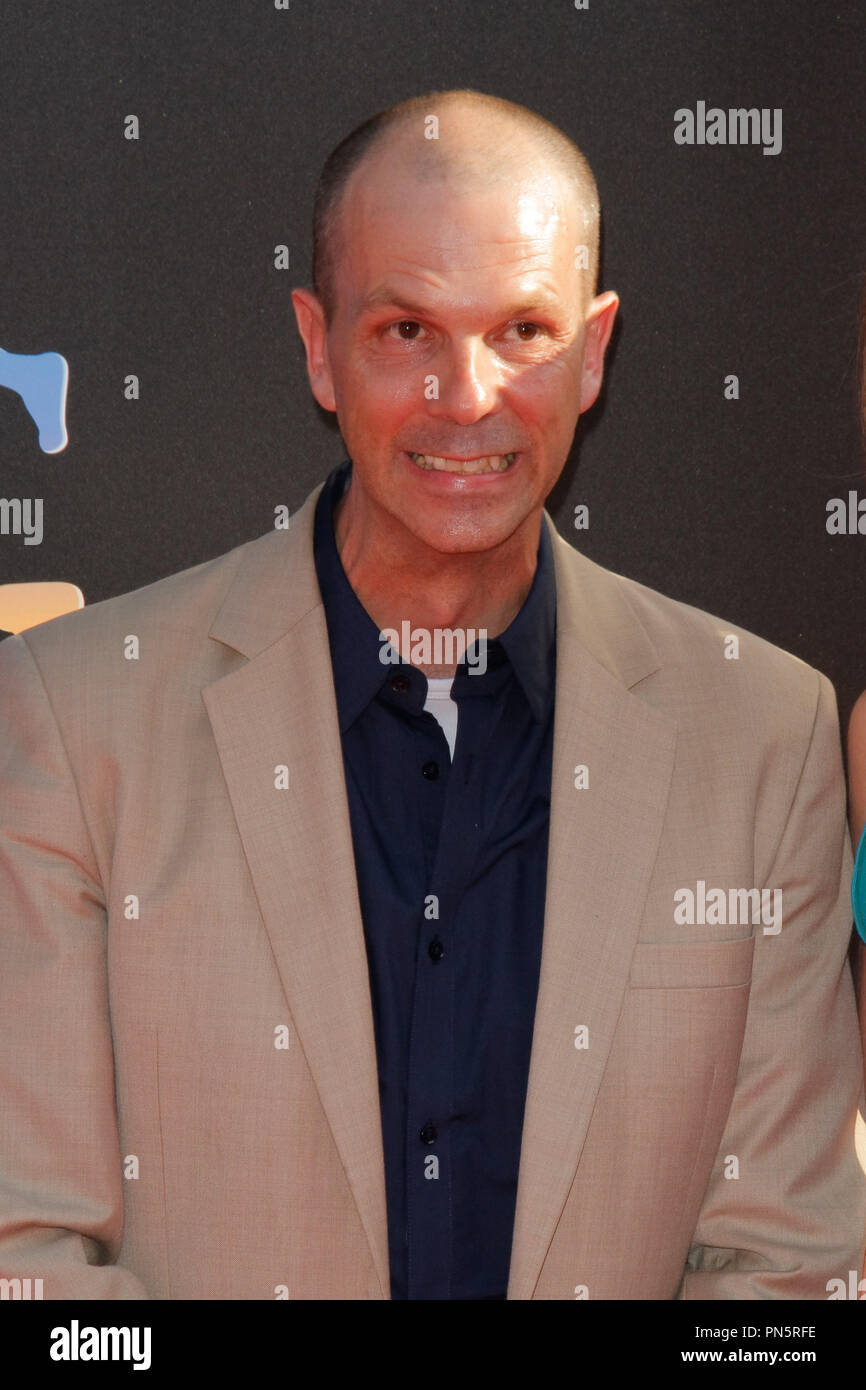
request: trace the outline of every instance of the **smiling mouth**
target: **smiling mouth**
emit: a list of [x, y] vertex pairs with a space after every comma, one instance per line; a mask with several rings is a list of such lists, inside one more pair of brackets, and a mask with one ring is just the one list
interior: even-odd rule
[[409, 457], [419, 466], [429, 471], [444, 471], [457, 474], [470, 475], [505, 472], [514, 462], [516, 456], [515, 452], [493, 456], [483, 456], [472, 459], [460, 459], [414, 453], [410, 452]]

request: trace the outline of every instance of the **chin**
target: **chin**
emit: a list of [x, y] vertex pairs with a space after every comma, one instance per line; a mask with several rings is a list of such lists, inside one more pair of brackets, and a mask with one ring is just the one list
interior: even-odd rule
[[470, 527], [458, 527], [452, 530], [445, 526], [438, 530], [432, 527], [411, 528], [413, 536], [431, 549], [445, 555], [451, 555], [479, 553], [491, 550], [502, 544], [517, 528], [517, 524], [500, 523]]

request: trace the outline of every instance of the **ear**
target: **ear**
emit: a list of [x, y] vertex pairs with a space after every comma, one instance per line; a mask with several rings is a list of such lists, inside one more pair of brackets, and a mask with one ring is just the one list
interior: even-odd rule
[[292, 290], [292, 300], [299, 331], [305, 346], [308, 375], [313, 394], [320, 406], [329, 411], [336, 411], [336, 403], [327, 346], [327, 330], [324, 310], [320, 300], [313, 292], [303, 288]]
[[584, 412], [595, 402], [601, 389], [605, 353], [609, 342], [619, 302], [618, 296], [612, 290], [592, 299], [587, 312], [585, 323], [584, 355], [580, 402], [580, 413]]

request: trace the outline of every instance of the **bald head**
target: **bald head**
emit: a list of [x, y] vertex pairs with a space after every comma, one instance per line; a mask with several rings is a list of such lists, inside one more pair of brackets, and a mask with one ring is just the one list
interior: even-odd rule
[[470, 193], [524, 178], [558, 181], [572, 202], [581, 245], [586, 246], [586, 299], [594, 294], [597, 275], [600, 213], [597, 188], [590, 167], [580, 150], [562, 131], [532, 111], [503, 99], [467, 89], [427, 93], [381, 111], [351, 132], [331, 153], [323, 169], [315, 197], [313, 236], [313, 285], [330, 323], [335, 307], [335, 272], [342, 250], [342, 213], [347, 202], [377, 175], [380, 188], [383, 175], [396, 195], [413, 184], [441, 183], [444, 188]]

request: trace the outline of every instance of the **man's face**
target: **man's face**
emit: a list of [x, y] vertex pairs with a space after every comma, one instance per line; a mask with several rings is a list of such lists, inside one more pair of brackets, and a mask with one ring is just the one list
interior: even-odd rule
[[603, 356], [616, 309], [615, 295], [588, 302], [585, 271], [576, 265], [583, 224], [570, 187], [560, 174], [545, 170], [481, 189], [461, 183], [400, 178], [380, 162], [347, 192], [342, 211], [340, 250], [334, 281], [334, 315], [326, 332], [316, 298], [305, 314], [295, 301], [315, 396], [326, 409], [335, 409], [366, 514], [384, 531], [404, 528], [421, 545], [446, 553], [488, 550], [504, 541], [539, 511], [565, 464], [579, 414], [598, 394]]

